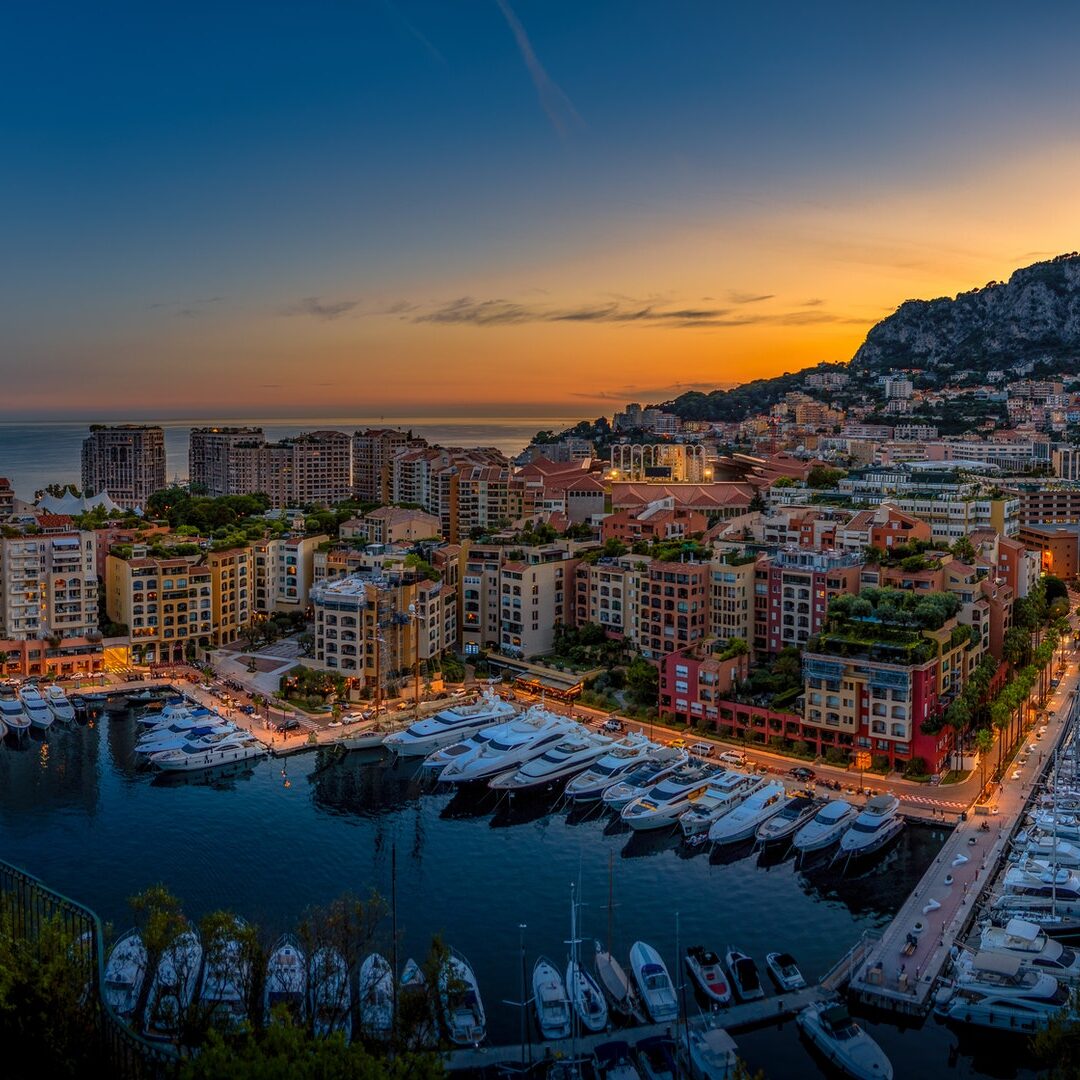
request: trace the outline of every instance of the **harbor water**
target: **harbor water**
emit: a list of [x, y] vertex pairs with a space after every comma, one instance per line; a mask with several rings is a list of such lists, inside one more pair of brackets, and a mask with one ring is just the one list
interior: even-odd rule
[[[630, 834], [600, 815], [569, 814], [547, 796], [512, 802], [425, 785], [416, 763], [391, 761], [377, 753], [311, 753], [261, 761], [237, 772], [161, 778], [137, 767], [133, 751], [137, 725], [131, 713], [15, 742], [10, 737], [0, 749], [0, 857], [41, 877], [49, 885], [90, 906], [120, 932], [130, 923], [126, 898], [159, 880], [180, 896], [190, 917], [224, 906], [259, 924], [268, 939], [293, 926], [308, 906], [324, 904], [346, 893], [391, 895], [391, 851], [396, 847], [399, 957], [424, 957], [434, 933], [468, 957], [478, 974], [493, 1043], [516, 1043], [520, 1022], [509, 1002], [520, 997], [519, 924], [524, 930], [529, 966], [540, 952], [562, 962], [567, 950], [570, 884], [577, 884], [586, 952], [612, 928], [620, 957], [638, 937], [656, 946], [674, 968], [677, 913], [681, 945], [738, 946], [763, 964], [766, 951], [791, 951], [809, 980], [821, 976], [866, 932], [883, 927], [927, 867], [945, 839], [941, 829], [912, 825], [880, 860], [846, 875], [822, 862], [799, 868], [791, 857], [747, 853], [722, 861], [680, 845], [676, 834]], [[983, 1031], [967, 1037], [931, 1019], [913, 1029], [869, 1018], [867, 1026], [893, 1060], [897, 1076], [1025, 1076], [1023, 1041], [995, 1040]], [[790, 1022], [736, 1035], [747, 1063], [771, 1076], [818, 1076], [818, 1067]], [[609, 914], [609, 882], [615, 903]]]

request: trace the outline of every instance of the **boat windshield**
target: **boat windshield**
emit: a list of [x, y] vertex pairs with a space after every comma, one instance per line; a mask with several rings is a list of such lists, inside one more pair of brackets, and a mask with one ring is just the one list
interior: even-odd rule
[[886, 823], [888, 819], [882, 818], [869, 822], [865, 821], [860, 818], [855, 821], [851, 827], [853, 832], [870, 833], [876, 832]]

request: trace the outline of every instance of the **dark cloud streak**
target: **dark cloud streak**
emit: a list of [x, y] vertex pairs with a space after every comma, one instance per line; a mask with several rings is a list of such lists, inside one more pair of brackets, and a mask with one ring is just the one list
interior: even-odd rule
[[295, 303], [280, 309], [280, 314], [288, 316], [306, 316], [328, 321], [336, 319], [355, 309], [360, 302], [356, 300], [349, 300], [330, 302], [323, 301], [318, 297], [306, 297]]

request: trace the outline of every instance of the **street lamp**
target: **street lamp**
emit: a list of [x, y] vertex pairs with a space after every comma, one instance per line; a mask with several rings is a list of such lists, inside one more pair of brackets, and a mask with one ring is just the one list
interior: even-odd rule
[[420, 615], [417, 610], [415, 602], [409, 604], [408, 615], [413, 622], [414, 630], [414, 716], [418, 719], [419, 711], [419, 672], [420, 650]]

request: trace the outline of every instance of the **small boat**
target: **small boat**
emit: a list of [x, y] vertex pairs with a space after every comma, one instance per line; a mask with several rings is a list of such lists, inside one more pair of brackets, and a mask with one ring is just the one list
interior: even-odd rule
[[686, 1067], [686, 1075], [692, 1080], [732, 1080], [739, 1075], [739, 1068], [736, 1044], [729, 1034], [709, 1017], [702, 1016], [687, 1020], [681, 1035], [680, 1045], [681, 1057]]
[[452, 950], [439, 971], [438, 988], [444, 1023], [451, 1043], [462, 1046], [476, 1046], [486, 1037], [486, 1017], [476, 978], [472, 968], [464, 957]]
[[603, 992], [595, 979], [579, 962], [571, 959], [568, 964], [566, 974], [566, 986], [572, 1005], [584, 1028], [593, 1033], [604, 1031], [608, 1022], [608, 1008]]
[[641, 1074], [634, 1063], [629, 1044], [621, 1040], [614, 1040], [597, 1045], [593, 1052], [593, 1065], [597, 1076], [602, 1080], [641, 1080]]
[[771, 952], [766, 955], [766, 967], [779, 989], [786, 992], [803, 988], [807, 985], [805, 979], [792, 956], [788, 953], [778, 952]]
[[289, 933], [280, 937], [272, 950], [269, 958], [264, 989], [264, 1006], [265, 1022], [271, 1023], [274, 1011], [283, 1010], [290, 1012], [296, 1022], [303, 1022], [306, 1009], [307, 977], [304, 954], [296, 938]]
[[244, 1024], [248, 1016], [247, 993], [251, 983], [251, 959], [245, 953], [241, 942], [234, 938], [230, 938], [208, 943], [206, 960], [200, 994], [200, 1004], [214, 1026], [222, 1030], [236, 1030]]
[[389, 1039], [393, 1028], [393, 971], [388, 961], [380, 953], [373, 953], [366, 958], [361, 965], [358, 978], [358, 1013], [361, 1030], [366, 1037], [382, 1040]]
[[19, 697], [24, 711], [29, 720], [32, 727], [42, 731], [47, 730], [52, 726], [55, 716], [34, 684], [26, 684], [19, 690]]
[[313, 1033], [316, 1038], [326, 1037], [338, 1031], [342, 1032], [347, 1043], [352, 1037], [352, 996], [348, 968], [344, 957], [339, 950], [329, 947], [321, 947], [312, 956], [310, 984], [310, 1002]]
[[894, 795], [886, 794], [873, 797], [867, 802], [850, 827], [841, 838], [839, 853], [854, 857], [870, 854], [881, 849], [904, 828], [904, 820], [898, 815], [899, 801]]
[[0, 701], [0, 720], [4, 723], [7, 730], [18, 736], [29, 730], [30, 726], [30, 719], [26, 714], [18, 697], [1, 696]]
[[634, 978], [649, 1016], [654, 1022], [661, 1023], [676, 1019], [678, 1012], [677, 998], [673, 984], [667, 969], [659, 953], [651, 945], [637, 940], [630, 949], [630, 963]]
[[797, 1015], [798, 1027], [832, 1065], [855, 1080], [892, 1080], [893, 1070], [890, 1061], [875, 1041], [860, 1028], [851, 1017], [845, 1005], [820, 1003], [810, 1004]]
[[114, 692], [107, 695], [104, 705], [105, 712], [111, 715], [116, 714], [121, 714], [127, 711], [129, 707], [127, 693], [118, 693]]
[[646, 1018], [643, 1009], [632, 982], [621, 965], [612, 953], [603, 949], [597, 941], [594, 962], [594, 968], [599, 982], [612, 1008], [623, 1017], [638, 1023], [644, 1023]]
[[147, 968], [147, 952], [138, 930], [132, 928], [119, 938], [111, 949], [105, 968], [102, 996], [115, 1013], [122, 1019], [129, 1020], [135, 1013]]
[[74, 708], [61, 687], [55, 684], [51, 684], [46, 689], [44, 696], [45, 701], [56, 720], [62, 723], [73, 723], [76, 718]]
[[725, 955], [726, 965], [731, 977], [735, 992], [739, 999], [744, 1002], [763, 998], [765, 996], [757, 966], [751, 957], [729, 945]]
[[535, 962], [532, 975], [532, 992], [535, 1011], [540, 1032], [544, 1038], [556, 1040], [568, 1037], [571, 1031], [571, 1012], [569, 998], [561, 976], [552, 962], [541, 956]]
[[659, 1035], [643, 1038], [637, 1042], [635, 1048], [638, 1062], [642, 1075], [648, 1080], [679, 1080], [679, 1071], [675, 1059], [673, 1040], [665, 1036]]
[[755, 836], [758, 843], [763, 846], [783, 841], [789, 838], [800, 828], [816, 815], [820, 804], [817, 800], [803, 796], [797, 796], [788, 800], [781, 811], [758, 826]]
[[181, 933], [163, 952], [153, 979], [147, 1001], [144, 1024], [144, 1033], [148, 1038], [170, 1040], [176, 1039], [194, 997], [203, 956], [202, 944], [196, 931], [190, 928]]
[[719, 846], [748, 840], [755, 835], [760, 825], [784, 810], [786, 803], [786, 789], [781, 781], [772, 781], [758, 788], [736, 807], [713, 823], [708, 832], [708, 840]]
[[685, 965], [692, 979], [706, 997], [717, 1004], [729, 1004], [732, 999], [732, 989], [717, 954], [699, 945], [687, 947], [684, 959]]
[[814, 817], [799, 828], [791, 842], [795, 850], [803, 853], [822, 850], [838, 841], [857, 816], [857, 810], [843, 799], [829, 801], [816, 813]]

